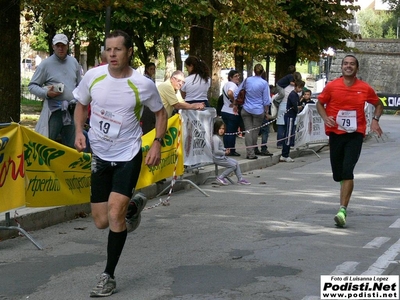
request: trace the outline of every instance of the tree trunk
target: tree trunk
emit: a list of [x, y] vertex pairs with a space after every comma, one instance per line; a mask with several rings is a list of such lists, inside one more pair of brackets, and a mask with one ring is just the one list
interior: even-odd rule
[[86, 61], [87, 65], [87, 69], [89, 69], [95, 66], [95, 60], [98, 47], [98, 44], [95, 42], [90, 42], [87, 48], [87, 52], [86, 50], [87, 56]]
[[216, 107], [216, 101], [218, 98], [221, 92], [221, 86], [220, 88], [221, 78], [220, 74], [221, 72], [221, 64], [223, 52], [219, 51], [218, 52], [214, 51], [214, 56], [212, 69], [213, 71], [212, 75], [211, 96], [211, 100], [216, 100], [214, 104], [213, 101], [212, 102], [212, 106]]
[[1, 31], [0, 40], [0, 57], [2, 57], [3, 64], [0, 70], [0, 123], [7, 123], [11, 121], [18, 122], [20, 121], [21, 87], [21, 68], [20, 45], [20, 33], [19, 29], [20, 19], [20, 1], [0, 0], [0, 33]]
[[246, 65], [247, 77], [253, 76], [253, 58], [251, 57], [246, 57], [246, 63], [245, 61]]
[[234, 52], [235, 69], [238, 71], [241, 76], [241, 80], [243, 80], [244, 62], [244, 60], [242, 48], [241, 48], [238, 46], [236, 46]]
[[54, 52], [52, 46], [52, 40], [54, 36], [56, 33], [56, 29], [54, 25], [45, 23], [44, 26], [44, 31], [48, 34], [47, 39], [49, 50], [49, 55], [50, 57], [53, 53]]
[[290, 47], [289, 46], [285, 48], [288, 50], [284, 53], [278, 53], [276, 56], [275, 78], [275, 83], [280, 79], [286, 75], [288, 74], [288, 67], [291, 65], [296, 65], [297, 57], [297, 48], [296, 46]]
[[164, 81], [170, 78], [172, 74], [175, 70], [175, 53], [173, 48], [169, 47], [164, 53], [165, 59], [165, 68]]
[[180, 36], [174, 36], [173, 39], [173, 44], [175, 57], [176, 65], [176, 70], [183, 70], [183, 66], [181, 54], [180, 40]]
[[195, 56], [202, 60], [206, 63], [210, 70], [210, 75], [212, 75], [213, 44], [213, 32], [215, 17], [211, 15], [207, 15], [209, 16], [200, 17], [192, 19], [192, 25], [190, 31], [190, 49], [189, 53], [191, 56]]

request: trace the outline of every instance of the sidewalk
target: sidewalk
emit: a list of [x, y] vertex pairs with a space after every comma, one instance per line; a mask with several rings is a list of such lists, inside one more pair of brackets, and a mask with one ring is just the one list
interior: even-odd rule
[[[40, 229], [77, 218], [87, 216], [90, 212], [90, 203], [69, 206], [34, 208], [22, 208], [10, 211], [10, 224], [6, 224], [6, 212], [0, 213], [0, 226], [20, 226], [26, 231], [32, 231]], [[248, 172], [252, 170], [265, 168], [278, 163], [281, 152], [276, 146], [276, 132], [270, 132], [268, 143], [268, 150], [274, 155], [270, 157], [266, 156], [260, 156], [255, 160], [250, 160], [246, 159], [246, 155], [244, 138], [236, 138], [236, 151], [242, 155], [239, 157], [232, 157], [239, 161], [240, 167], [243, 173]], [[215, 177], [215, 168], [214, 164], [210, 164], [197, 172], [189, 171], [183, 175], [184, 182], [177, 181], [173, 188], [173, 192], [171, 196], [173, 199], [173, 193], [182, 190], [192, 188], [192, 185], [187, 181], [191, 181], [201, 189], [201, 185], [208, 185], [217, 183], [211, 177]], [[162, 184], [154, 184], [145, 188], [140, 190], [149, 199], [148, 206], [156, 205], [160, 199], [166, 200], [170, 189], [168, 188], [165, 195], [155, 198], [159, 193], [168, 187], [171, 182], [171, 178], [169, 178]], [[0, 230], [0, 241], [6, 239], [14, 237], [18, 235], [18, 230]], [[303, 155], [304, 151], [293, 149], [290, 154], [292, 158], [298, 157], [300, 154]], [[322, 146], [316, 146], [313, 148], [317, 151]], [[261, 137], [259, 137], [258, 144], [261, 145]], [[219, 174], [221, 169], [219, 167]]]

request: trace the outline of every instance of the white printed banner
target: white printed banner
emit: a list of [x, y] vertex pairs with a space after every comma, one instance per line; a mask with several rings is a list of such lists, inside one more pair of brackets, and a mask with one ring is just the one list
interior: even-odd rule
[[[296, 120], [297, 124], [296, 126], [295, 147], [299, 147], [314, 143], [314, 144], [321, 143], [328, 143], [329, 138], [326, 136], [324, 123], [317, 110], [315, 104], [307, 104], [304, 108], [301, 113], [299, 113]], [[370, 133], [370, 127], [372, 119], [374, 112], [374, 106], [368, 103], [366, 103], [364, 111], [365, 111], [366, 121], [367, 122], [366, 135]]]
[[301, 113], [298, 114], [297, 119], [295, 142], [295, 147], [299, 147], [304, 146], [311, 143], [328, 143], [328, 137], [325, 133], [324, 123], [317, 110], [315, 104], [307, 104], [304, 108]]
[[182, 117], [183, 140], [184, 154], [184, 166], [191, 166], [201, 164], [201, 165], [206, 164], [213, 163], [212, 148], [212, 137], [214, 120], [216, 116], [216, 109], [208, 107], [201, 111], [195, 110], [181, 110], [180, 113]]

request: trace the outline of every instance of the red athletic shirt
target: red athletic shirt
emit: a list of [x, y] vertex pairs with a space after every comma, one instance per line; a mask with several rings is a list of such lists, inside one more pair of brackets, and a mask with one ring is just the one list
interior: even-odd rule
[[[367, 102], [375, 106], [380, 101], [374, 90], [364, 81], [356, 79], [353, 85], [349, 87], [344, 84], [342, 76], [328, 83], [321, 93], [318, 97], [319, 102], [325, 106], [327, 116], [333, 116], [336, 120], [339, 110], [356, 111], [357, 129], [356, 131], [365, 135], [366, 129], [366, 121], [364, 109]], [[347, 132], [339, 129], [338, 126], [334, 127], [329, 127], [325, 126], [325, 131], [327, 135], [332, 132], [339, 134], [343, 134]]]

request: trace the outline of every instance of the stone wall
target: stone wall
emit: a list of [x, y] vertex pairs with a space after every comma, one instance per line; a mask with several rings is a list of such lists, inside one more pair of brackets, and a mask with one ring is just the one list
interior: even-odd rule
[[358, 75], [361, 79], [369, 83], [374, 88], [377, 93], [381, 93], [400, 94], [400, 39], [362, 39], [348, 43], [348, 46], [354, 47], [354, 52], [349, 52], [337, 51], [332, 63], [330, 71], [330, 79], [338, 78], [341, 74], [340, 67], [343, 57], [347, 54], [352, 54], [356, 56], [360, 64]]

